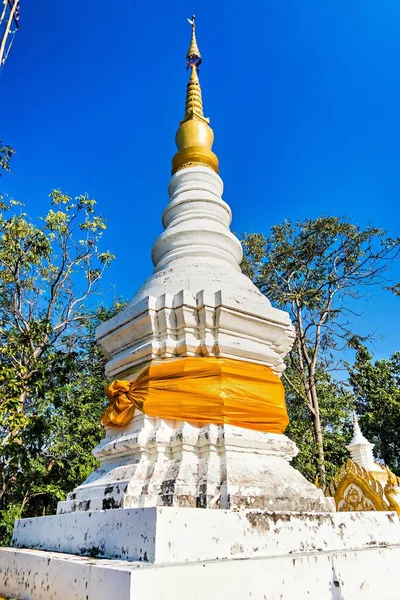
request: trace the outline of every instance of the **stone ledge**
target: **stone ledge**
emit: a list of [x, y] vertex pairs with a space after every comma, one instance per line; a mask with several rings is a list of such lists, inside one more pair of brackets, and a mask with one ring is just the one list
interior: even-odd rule
[[0, 594], [17, 597], [23, 600], [109, 600], [114, 597], [120, 600], [343, 600], [398, 600], [398, 566], [400, 562], [400, 546], [389, 548], [373, 548], [357, 551], [306, 553], [248, 560], [224, 560], [159, 566], [140, 563], [128, 563], [124, 561], [99, 560], [47, 552], [0, 548]]
[[255, 510], [236, 511], [164, 507], [138, 509], [116, 509], [104, 511], [74, 513], [20, 520], [16, 522], [13, 540], [13, 546], [99, 557], [164, 564], [238, 558], [255, 558], [308, 552], [343, 551], [386, 547], [400, 544], [400, 521], [396, 513], [375, 512], [343, 513], [315, 513], [271, 512]]
[[176, 295], [165, 293], [158, 297], [149, 296], [143, 299], [134, 307], [129, 307], [99, 327], [97, 334], [99, 346], [109, 359], [105, 370], [109, 378], [124, 378], [152, 360], [193, 356], [216, 356], [248, 361], [267, 365], [279, 374], [284, 368], [282, 357], [292, 347], [294, 336], [293, 329], [286, 313], [278, 309], [272, 308], [265, 297], [250, 299], [237, 298], [223, 291], [218, 291], [210, 294], [201, 289], [196, 293], [182, 288]]

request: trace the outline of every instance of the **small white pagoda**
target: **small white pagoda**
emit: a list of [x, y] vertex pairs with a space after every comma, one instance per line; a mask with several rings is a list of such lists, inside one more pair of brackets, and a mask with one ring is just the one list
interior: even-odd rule
[[295, 335], [288, 314], [274, 308], [241, 271], [242, 246], [229, 229], [232, 211], [222, 198], [223, 188], [216, 155], [212, 152], [213, 132], [204, 116], [198, 70], [202, 58], [197, 45], [193, 17], [191, 42], [186, 59], [190, 69], [185, 114], [176, 135], [177, 152], [173, 159], [168, 204], [162, 217], [165, 229], [153, 246], [154, 271], [121, 313], [98, 328], [97, 341], [107, 357], [110, 405], [103, 417], [107, 436], [93, 452], [101, 466], [58, 507], [57, 515], [16, 521], [12, 548], [0, 548], [0, 594], [25, 600], [154, 600], [310, 600], [399, 600], [395, 588], [400, 551], [400, 521], [395, 513], [336, 513], [333, 499], [327, 497], [289, 464], [298, 449], [283, 433], [287, 418], [280, 375]]
[[325, 493], [333, 497], [338, 511], [396, 511], [400, 517], [400, 479], [387, 467], [376, 462], [373, 453], [374, 444], [370, 443], [362, 433], [357, 417], [354, 414], [354, 426], [353, 437], [347, 448], [351, 457], [335, 474]]

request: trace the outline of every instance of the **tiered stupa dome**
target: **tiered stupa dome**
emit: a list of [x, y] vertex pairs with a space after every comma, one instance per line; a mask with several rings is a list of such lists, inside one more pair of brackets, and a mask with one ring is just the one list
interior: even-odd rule
[[187, 86], [185, 113], [176, 134], [177, 152], [173, 158], [168, 203], [163, 214], [164, 230], [154, 243], [152, 254], [154, 270], [122, 312], [98, 328], [97, 341], [108, 359], [106, 371], [111, 382], [106, 391], [111, 403], [102, 417], [107, 436], [93, 452], [102, 466], [64, 502], [59, 504], [59, 512], [73, 512], [80, 506], [103, 507], [105, 493], [115, 508], [166, 505], [223, 508], [251, 507], [331, 512], [334, 503], [291, 466], [290, 461], [298, 452], [296, 445], [283, 434], [288, 421], [283, 387], [279, 377], [285, 367], [284, 358], [293, 345], [294, 331], [288, 314], [271, 306], [269, 301], [241, 271], [242, 249], [239, 241], [230, 230], [231, 210], [222, 197], [223, 183], [219, 173], [218, 159], [212, 150], [214, 135], [204, 111], [198, 69], [202, 59], [196, 38], [195, 20], [193, 16], [191, 39], [185, 62], [191, 73]]

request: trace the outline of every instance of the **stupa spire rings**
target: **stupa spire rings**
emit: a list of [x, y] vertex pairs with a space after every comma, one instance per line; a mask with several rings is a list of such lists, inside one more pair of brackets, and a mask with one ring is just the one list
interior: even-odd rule
[[208, 124], [209, 120], [204, 118], [202, 99], [202, 94], [199, 80], [197, 72], [197, 67], [193, 64], [191, 67], [191, 73], [189, 81], [187, 86], [187, 90], [185, 110], [185, 117], [182, 122], [190, 118], [203, 118]]
[[202, 93], [197, 71], [202, 61], [202, 58], [197, 43], [195, 31], [196, 26], [195, 21], [196, 18], [194, 14], [188, 21], [192, 27], [192, 35], [190, 45], [186, 57], [187, 68], [191, 69], [190, 77], [187, 86], [185, 113], [184, 119], [181, 121], [181, 125], [186, 121], [190, 119], [204, 119], [208, 125], [209, 119], [204, 118], [202, 99]]

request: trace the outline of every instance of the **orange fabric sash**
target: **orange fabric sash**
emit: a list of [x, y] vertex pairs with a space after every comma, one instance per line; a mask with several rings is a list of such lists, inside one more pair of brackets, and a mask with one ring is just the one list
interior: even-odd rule
[[110, 402], [101, 419], [104, 426], [125, 427], [132, 419], [136, 409], [150, 416], [164, 419], [184, 421], [200, 426], [207, 424], [228, 424], [251, 429], [275, 433], [282, 433], [289, 422], [286, 409], [283, 386], [280, 379], [266, 366], [230, 359], [223, 359], [211, 357], [188, 357], [152, 364], [146, 368], [135, 381], [117, 380], [106, 386], [105, 392]]

